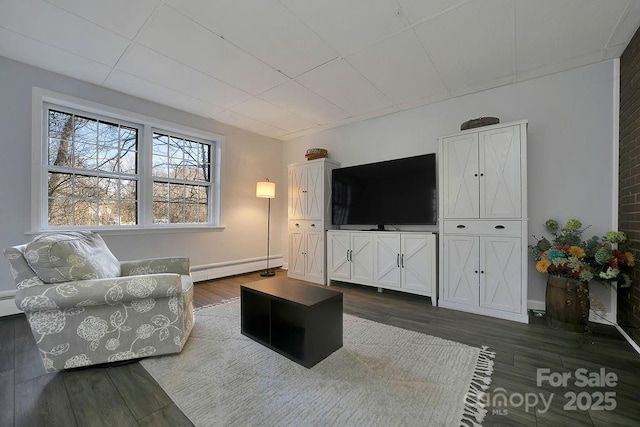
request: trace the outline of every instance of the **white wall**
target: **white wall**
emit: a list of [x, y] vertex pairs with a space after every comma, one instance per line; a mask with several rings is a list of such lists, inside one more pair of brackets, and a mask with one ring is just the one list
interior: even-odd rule
[[[241, 260], [266, 256], [266, 201], [255, 197], [255, 183], [268, 177], [277, 184], [277, 197], [286, 198], [286, 172], [282, 172], [282, 142], [264, 137], [210, 120], [146, 101], [0, 57], [0, 248], [28, 242], [34, 236], [25, 234], [30, 231], [31, 99], [32, 85], [91, 101], [223, 135], [225, 139], [223, 151], [222, 216], [226, 230], [219, 232], [156, 233], [128, 235], [105, 235], [105, 240], [116, 256], [122, 260], [160, 256], [188, 256], [194, 266]], [[272, 236], [279, 236], [286, 217], [286, 210], [280, 209], [280, 204], [274, 203], [272, 207]], [[0, 292], [16, 290], [5, 260], [0, 265]], [[271, 239], [271, 255], [282, 254], [280, 238]]]
[[[286, 142], [283, 153], [284, 164], [301, 161], [307, 148], [318, 147], [329, 149], [329, 157], [347, 166], [415, 155], [437, 151], [437, 137], [458, 131], [462, 122], [482, 116], [496, 116], [503, 122], [528, 119], [528, 184], [529, 234], [540, 235], [544, 232], [543, 222], [550, 217], [563, 221], [572, 217], [580, 218], [585, 225], [591, 224], [592, 234], [602, 234], [610, 229], [612, 222], [612, 205], [611, 194], [614, 183], [612, 178], [613, 152], [613, 90], [614, 62], [608, 61], [544, 77], [465, 96], [367, 121], [330, 130]], [[529, 264], [529, 300], [544, 301], [545, 277], [535, 271], [533, 262]], [[282, 239], [286, 243], [286, 228], [283, 218]]]

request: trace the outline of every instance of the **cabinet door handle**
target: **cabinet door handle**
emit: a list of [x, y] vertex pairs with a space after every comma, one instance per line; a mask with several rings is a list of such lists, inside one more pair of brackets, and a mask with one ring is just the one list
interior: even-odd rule
[[313, 223], [312, 222], [311, 227], [315, 227], [317, 226]]
[[480, 175], [481, 177], [484, 176], [484, 173], [481, 173]]
[[404, 268], [404, 254], [402, 254], [401, 257], [401, 268]]
[[296, 222], [295, 227], [300, 227], [300, 225], [301, 224], [297, 223]]
[[505, 229], [505, 226], [501, 225], [497, 225], [493, 228], [498, 229]]
[[456, 228], [461, 229], [467, 228], [466, 227], [466, 226], [461, 224], [459, 226], [458, 224]]
[[474, 177], [478, 177], [478, 174], [476, 173], [475, 172]]
[[350, 255], [350, 250], [347, 250], [347, 255], [346, 253], [347, 261], [350, 262], [351, 262]]
[[397, 267], [400, 268], [400, 254], [397, 254]]
[[484, 274], [484, 271], [482, 269], [480, 273], [483, 274]]
[[473, 271], [475, 272], [476, 275], [478, 272], [478, 270]]

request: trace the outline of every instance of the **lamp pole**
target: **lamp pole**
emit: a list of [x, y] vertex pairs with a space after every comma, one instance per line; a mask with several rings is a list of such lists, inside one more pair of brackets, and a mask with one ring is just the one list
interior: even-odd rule
[[263, 277], [271, 277], [275, 275], [275, 272], [269, 270], [269, 260], [270, 238], [270, 198], [268, 198], [268, 211], [267, 232], [267, 251], [266, 270], [260, 274]]
[[266, 267], [265, 271], [261, 272], [260, 275], [264, 277], [270, 277], [275, 275], [275, 273], [269, 269], [270, 253], [270, 199], [275, 197], [275, 183], [270, 182], [268, 178], [265, 178], [266, 181], [258, 182], [256, 188], [256, 196], [262, 198], [267, 198], [268, 200], [267, 234], [267, 250]]

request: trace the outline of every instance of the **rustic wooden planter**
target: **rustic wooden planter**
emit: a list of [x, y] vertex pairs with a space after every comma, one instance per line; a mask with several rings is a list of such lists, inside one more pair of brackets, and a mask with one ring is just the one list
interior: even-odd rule
[[546, 317], [547, 325], [552, 328], [575, 332], [584, 332], [588, 321], [590, 305], [589, 296], [588, 282], [583, 282], [571, 279], [550, 275], [548, 277], [546, 291]]

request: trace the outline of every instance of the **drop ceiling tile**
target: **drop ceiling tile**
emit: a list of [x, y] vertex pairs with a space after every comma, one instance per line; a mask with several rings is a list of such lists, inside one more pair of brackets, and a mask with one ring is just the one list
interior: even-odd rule
[[214, 120], [215, 120], [262, 135], [277, 139], [289, 133], [282, 129], [263, 123], [229, 110], [226, 110], [214, 116]]
[[587, 54], [563, 60], [563, 61], [550, 64], [545, 64], [539, 67], [529, 69], [517, 72], [517, 81], [523, 81], [575, 68], [594, 63], [599, 62], [604, 59], [604, 56], [607, 50], [603, 50], [599, 51], [593, 52]]
[[97, 0], [93, 1], [81, 0], [46, 0], [46, 1], [62, 8], [73, 14], [77, 15], [130, 39], [133, 39], [159, 2], [158, 0], [117, 0], [101, 1]]
[[223, 110], [218, 106], [207, 103], [190, 96], [156, 84], [143, 79], [118, 70], [114, 70], [107, 79], [104, 86], [110, 89], [122, 92], [128, 95], [134, 96], [173, 108], [184, 111], [207, 118], [211, 118]]
[[392, 103], [368, 81], [344, 60], [338, 59], [306, 73], [297, 79], [300, 84], [316, 93], [346, 111], [353, 115], [359, 115], [389, 107]]
[[609, 43], [609, 47], [621, 45], [626, 46], [632, 38], [640, 25], [640, 2], [636, 1], [631, 1], [627, 9], [627, 12], [623, 19], [619, 24], [612, 38]]
[[446, 89], [443, 84], [441, 79], [413, 30], [407, 30], [368, 47], [351, 55], [346, 58], [349, 62], [395, 104], [405, 103], [440, 93], [446, 93]]
[[350, 114], [320, 96], [294, 81], [291, 81], [286, 83], [261, 94], [260, 98], [285, 109], [291, 111], [318, 124], [324, 124], [345, 119], [350, 116]]
[[41, 0], [21, 0], [19, 1], [3, 1], [0, 16], [0, 26], [26, 36], [102, 64], [113, 66], [127, 47], [129, 40], [115, 33]]
[[209, 103], [227, 108], [249, 99], [250, 95], [229, 85], [141, 45], [135, 45], [119, 62], [117, 68], [130, 74], [137, 76], [154, 83], [182, 93]]
[[554, 0], [539, 0], [535, 2], [517, 0], [516, 5], [516, 18], [517, 68], [519, 72], [543, 66], [548, 66], [562, 62], [570, 58], [577, 57], [605, 49], [628, 4], [627, 0], [565, 0], [561, 2]]
[[285, 6], [304, 22], [317, 34], [342, 55], [346, 55], [388, 36], [404, 29], [405, 25], [399, 12], [398, 4], [393, 0], [369, 0], [365, 2], [337, 0], [307, 1], [303, 0], [280, 0]]
[[258, 98], [252, 98], [230, 109], [247, 117], [252, 118], [290, 132], [295, 132], [318, 126], [317, 124], [310, 121], [279, 107]]
[[491, 83], [502, 81], [507, 77], [515, 75], [514, 7], [513, 0], [483, 0], [470, 2], [439, 16], [435, 19], [425, 22], [414, 27], [415, 31], [451, 93], [466, 93], [469, 87], [491, 87]]
[[188, 65], [237, 88], [256, 95], [288, 80], [287, 77], [218, 36], [214, 34], [199, 24], [170, 8], [164, 6], [141, 33], [138, 41], [146, 46], [164, 54], [178, 61]]
[[407, 19], [409, 23], [414, 24], [424, 20], [429, 19], [469, 1], [470, 0], [431, 0], [427, 1], [423, 0], [397, 0], [402, 9], [404, 15]]
[[111, 68], [80, 56], [51, 46], [33, 39], [0, 27], [0, 56], [9, 58], [84, 81], [101, 85], [110, 72]]
[[217, 34], [287, 75], [293, 77], [301, 74], [336, 57], [337, 53], [279, 2], [275, 0], [221, 0], [213, 2], [209, 0], [194, 0], [187, 2], [180, 0], [170, 0], [170, 5]]

